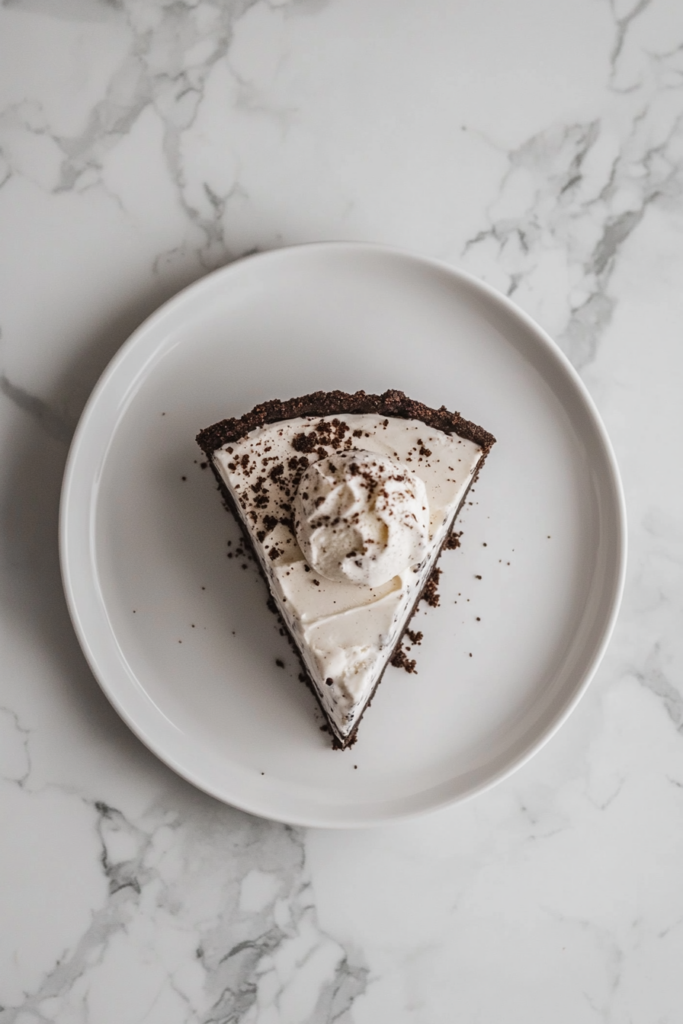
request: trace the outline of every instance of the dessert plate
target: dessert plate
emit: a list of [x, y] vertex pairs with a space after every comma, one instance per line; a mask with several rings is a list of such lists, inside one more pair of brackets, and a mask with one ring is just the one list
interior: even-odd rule
[[[94, 674], [116, 710], [146, 745], [178, 773], [208, 793], [252, 813], [294, 824], [331, 827], [372, 825], [416, 814], [469, 797], [508, 775], [539, 749], [573, 709], [600, 661], [616, 617], [625, 570], [625, 513], [618, 472], [606, 432], [581, 381], [556, 346], [525, 314], [489, 287], [444, 265], [378, 246], [326, 242], [252, 256], [207, 276], [168, 302], [136, 331], [109, 365], [86, 406], [71, 447], [63, 488], [60, 533], [63, 579], [74, 626]], [[298, 679], [299, 667], [266, 604], [266, 590], [253, 562], [233, 555], [240, 539], [236, 525], [221, 506], [210, 471], [203, 470], [194, 438], [200, 428], [274, 397], [287, 398], [316, 390], [383, 392], [387, 387], [402, 390], [428, 405], [457, 409], [499, 439], [460, 517], [461, 548], [441, 555], [441, 605], [417, 612], [412, 628], [424, 632], [415, 676], [390, 667], [365, 717], [357, 745], [344, 753], [332, 750], [314, 699]]]

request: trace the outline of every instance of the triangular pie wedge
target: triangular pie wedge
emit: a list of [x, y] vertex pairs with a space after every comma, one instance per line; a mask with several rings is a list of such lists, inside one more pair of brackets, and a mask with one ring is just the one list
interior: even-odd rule
[[[302, 662], [308, 682], [326, 717], [336, 747], [345, 748], [355, 741], [359, 722], [400, 642], [423, 592], [429, 585], [438, 556], [452, 531], [458, 513], [496, 438], [452, 411], [429, 408], [394, 390], [378, 395], [319, 392], [287, 401], [274, 400], [259, 405], [240, 419], [226, 419], [201, 431], [196, 439], [208, 459], [229, 509], [233, 512], [253, 550], [276, 607]], [[409, 469], [424, 482], [429, 500], [429, 535], [426, 557], [379, 587], [333, 581], [319, 574], [304, 558], [294, 527], [293, 503], [302, 474], [312, 462], [354, 449], [390, 457]]]

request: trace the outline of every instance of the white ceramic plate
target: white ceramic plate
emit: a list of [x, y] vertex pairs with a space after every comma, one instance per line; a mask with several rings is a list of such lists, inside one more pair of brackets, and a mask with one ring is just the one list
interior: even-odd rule
[[[626, 565], [624, 505], [615, 461], [602, 424], [580, 380], [554, 344], [528, 317], [490, 288], [446, 266], [380, 247], [349, 244], [314, 244], [253, 256], [212, 274], [175, 297], [141, 326], [117, 354], [91, 396], [72, 444], [62, 495], [61, 548], [64, 583], [76, 632], [95, 675], [116, 710], [148, 747], [186, 779], [220, 799], [262, 816], [297, 824], [340, 827], [379, 824], [467, 798], [510, 773], [536, 751], [572, 710], [599, 663], [615, 619]], [[414, 627], [424, 632], [416, 676], [389, 667], [351, 751], [331, 751], [314, 698], [298, 679], [298, 664], [266, 606], [266, 590], [253, 564], [227, 558], [227, 539], [237, 540], [237, 526], [223, 508], [210, 471], [202, 471], [194, 437], [200, 428], [274, 397], [287, 398], [319, 389], [378, 392], [394, 387], [429, 405], [457, 409], [499, 438], [460, 521], [462, 548], [442, 555], [441, 607], [418, 612]]]

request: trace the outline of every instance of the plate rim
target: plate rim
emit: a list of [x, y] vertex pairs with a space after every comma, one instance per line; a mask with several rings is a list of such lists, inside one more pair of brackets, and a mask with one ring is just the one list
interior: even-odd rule
[[[549, 742], [573, 712], [593, 679], [608, 647], [619, 613], [625, 584], [627, 561], [627, 517], [624, 490], [613, 446], [595, 402], [582, 379], [565, 354], [542, 327], [508, 297], [474, 275], [441, 259], [425, 256], [400, 247], [372, 242], [340, 241], [310, 241], [248, 254], [210, 272], [184, 287], [163, 303], [139, 324], [108, 362], [87, 399], [71, 441], [64, 471], [59, 508], [59, 553], [62, 582], [71, 621], [82, 651], [98, 685], [119, 716], [143, 744], [174, 772], [197, 788], [224, 803], [250, 814], [293, 826], [340, 829], [372, 827], [415, 818], [470, 800], [508, 778], [525, 764]], [[601, 638], [574, 692], [547, 726], [503, 766], [465, 792], [441, 797], [422, 807], [391, 811], [371, 817], [350, 814], [326, 818], [323, 814], [277, 813], [260, 807], [257, 800], [226, 794], [181, 763], [138, 723], [105, 678], [106, 673], [97, 662], [81, 617], [72, 578], [70, 531], [73, 495], [79, 462], [97, 406], [119, 366], [146, 333], [183, 303], [189, 295], [210, 287], [217, 278], [228, 276], [248, 261], [266, 262], [285, 258], [301, 249], [329, 252], [333, 250], [361, 253], [379, 253], [451, 276], [518, 321], [556, 363], [579, 397], [599, 441], [609, 474], [608, 484], [614, 496], [616, 562], [613, 572], [609, 610], [605, 617]], [[112, 439], [108, 436], [101, 445], [105, 450]]]

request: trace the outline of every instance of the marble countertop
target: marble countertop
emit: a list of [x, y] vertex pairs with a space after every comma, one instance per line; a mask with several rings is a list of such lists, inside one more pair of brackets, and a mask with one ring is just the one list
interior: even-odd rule
[[[452, 1023], [673, 1024], [683, 1020], [683, 490], [671, 448], [681, 436], [683, 364], [683, 12], [679, 0], [373, 0], [4, 0], [0, 12], [0, 424], [2, 440], [0, 782], [0, 1024], [448, 1024]], [[305, 831], [248, 817], [194, 790], [155, 759], [116, 717], [87, 668], [70, 624], [61, 588], [56, 538], [59, 491], [69, 441], [85, 400], [103, 367], [135, 326], [177, 289], [246, 252], [312, 239], [355, 239], [395, 244], [469, 270], [508, 295], [550, 332], [580, 372], [606, 421], [622, 471], [629, 511], [630, 561], [622, 613], [606, 659], [576, 712], [545, 748], [509, 780], [466, 804], [397, 826], [358, 832]]]

